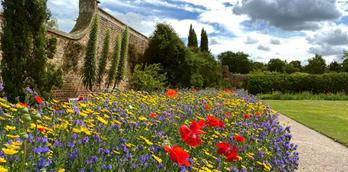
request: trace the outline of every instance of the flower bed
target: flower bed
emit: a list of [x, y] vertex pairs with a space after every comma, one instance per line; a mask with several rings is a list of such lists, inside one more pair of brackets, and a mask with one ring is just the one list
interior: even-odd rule
[[276, 116], [271, 115], [270, 109], [260, 101], [242, 92], [220, 91], [213, 90], [197, 91], [193, 90], [179, 91], [170, 90], [166, 93], [122, 92], [107, 94], [91, 95], [89, 99], [80, 100], [76, 103], [45, 102], [36, 97], [31, 107], [27, 107], [23, 103], [15, 105], [10, 104], [5, 99], [0, 99], [1, 112], [0, 117], [0, 171], [29, 171], [40, 170], [61, 172], [66, 171], [133, 171], [244, 171], [294, 171], [298, 165], [298, 154], [295, 145], [290, 142], [291, 138], [289, 127], [280, 126]]

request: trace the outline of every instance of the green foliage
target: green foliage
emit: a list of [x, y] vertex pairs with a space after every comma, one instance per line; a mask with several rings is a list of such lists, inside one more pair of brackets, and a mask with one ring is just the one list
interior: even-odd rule
[[332, 61], [328, 67], [329, 71], [337, 72], [341, 72], [343, 67], [342, 64], [337, 63], [339, 62], [333, 61], [333, 63]]
[[326, 64], [324, 59], [320, 55], [316, 54], [312, 59], [308, 60], [308, 64], [309, 65], [305, 66], [305, 70], [307, 73], [314, 74], [323, 74], [325, 72], [326, 68]]
[[230, 72], [235, 73], [245, 74], [249, 73], [252, 69], [252, 63], [248, 58], [249, 55], [246, 54], [242, 52], [238, 52], [236, 53], [229, 51], [221, 53], [218, 57], [218, 59], [221, 61], [222, 65], [226, 65], [230, 67], [229, 68]]
[[195, 48], [199, 47], [198, 46], [197, 36], [195, 31], [191, 23], [190, 27], [188, 39], [188, 47]]
[[201, 41], [200, 48], [201, 52], [209, 52], [209, 43], [208, 36], [205, 30], [204, 29], [203, 27], [201, 34]]
[[[111, 66], [108, 73], [108, 78], [107, 87], [109, 88], [114, 82], [118, 66], [120, 57], [121, 55], [121, 49], [122, 39], [120, 35], [118, 35], [116, 39], [115, 47], [114, 50], [112, 58]], [[116, 86], [114, 83], [114, 87]]]
[[64, 50], [63, 69], [64, 72], [66, 73], [73, 69], [74, 72], [78, 72], [78, 64], [79, 60], [83, 53], [84, 47], [81, 43], [73, 41], [69, 41], [65, 47]]
[[2, 70], [2, 76], [5, 87], [4, 89], [8, 98], [11, 102], [15, 102], [15, 99], [18, 95], [22, 101], [25, 96], [24, 91], [24, 87], [32, 87], [40, 94], [44, 96], [49, 94], [51, 88], [50, 75], [50, 67], [47, 62], [49, 56], [51, 59], [54, 55], [56, 42], [53, 37], [50, 41], [46, 41], [46, 26], [45, 24], [49, 18], [46, 1], [41, 0], [21, 1], [3, 0], [2, 2], [4, 21], [2, 28], [3, 32], [1, 36], [2, 52], [2, 62], [1, 66]]
[[160, 64], [163, 68], [162, 73], [167, 73], [168, 80], [171, 85], [188, 87], [190, 84], [190, 77], [191, 76], [187, 75], [186, 48], [183, 42], [169, 25], [163, 24], [158, 24], [153, 34], [150, 38], [149, 45], [145, 52], [144, 61], [145, 64]]
[[348, 72], [348, 58], [344, 60], [342, 66], [342, 71], [347, 72]]
[[284, 73], [286, 68], [286, 63], [280, 59], [272, 59], [269, 61], [267, 66], [269, 71], [274, 72], [279, 72]]
[[252, 71], [255, 72], [262, 72], [267, 70], [267, 66], [264, 64], [260, 62], [252, 62]]
[[260, 94], [257, 96], [264, 100], [348, 100], [348, 95], [345, 93], [340, 93], [342, 92], [336, 93], [324, 93], [314, 94], [310, 92], [292, 93], [282, 93], [278, 91], [273, 92], [268, 94]]
[[107, 32], [104, 40], [104, 44], [101, 56], [99, 60], [98, 70], [97, 83], [100, 85], [102, 82], [104, 77], [106, 65], [109, 54], [109, 50], [110, 34], [108, 30]]
[[345, 83], [348, 83], [348, 73], [327, 73], [320, 75], [306, 74], [300, 73], [290, 74], [254, 74], [249, 76], [248, 86], [247, 88], [249, 92], [253, 94], [264, 93], [271, 93], [275, 91], [279, 91], [283, 93], [297, 93], [307, 91], [317, 94], [318, 93], [327, 93], [348, 92], [348, 85]]
[[161, 69], [160, 64], [153, 64], [146, 66], [142, 71], [141, 66], [140, 64], [136, 65], [130, 81], [131, 86], [136, 90], [146, 91], [150, 92], [148, 91], [164, 90], [167, 78], [166, 79], [166, 74], [160, 74]]
[[90, 32], [89, 39], [88, 43], [87, 44], [86, 55], [85, 56], [83, 70], [83, 83], [86, 88], [90, 90], [92, 90], [96, 79], [96, 60], [97, 48], [98, 30], [99, 20], [97, 16], [94, 19], [93, 26]]
[[222, 77], [222, 71], [220, 65], [214, 58], [210, 53], [202, 52], [193, 52], [189, 50], [187, 50], [186, 57], [186, 61], [187, 59], [188, 66], [186, 70], [186, 75], [190, 75], [190, 86], [198, 88], [211, 87], [218, 87], [223, 78]]
[[124, 79], [124, 77], [127, 71], [128, 52], [129, 40], [129, 34], [128, 27], [126, 27], [126, 28], [122, 35], [121, 53], [119, 62], [118, 67], [116, 78], [116, 84], [117, 84]]

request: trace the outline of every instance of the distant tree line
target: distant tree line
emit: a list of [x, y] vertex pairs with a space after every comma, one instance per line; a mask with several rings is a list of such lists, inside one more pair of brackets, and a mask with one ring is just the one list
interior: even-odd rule
[[252, 61], [249, 57], [249, 55], [242, 52], [234, 52], [228, 51], [221, 53], [218, 57], [219, 61], [220, 60], [222, 65], [226, 65], [229, 66], [229, 70], [233, 73], [246, 74], [253, 72], [263, 72], [267, 71], [271, 72], [286, 73], [290, 74], [293, 73], [300, 72], [312, 74], [321, 74], [329, 72], [348, 72], [348, 53], [344, 53], [343, 62], [341, 63], [334, 61], [327, 65], [325, 59], [322, 58], [322, 56], [317, 54], [312, 58], [308, 60], [308, 64], [302, 65], [300, 61], [296, 60], [288, 62], [277, 58], [271, 60], [266, 64], [259, 62]]

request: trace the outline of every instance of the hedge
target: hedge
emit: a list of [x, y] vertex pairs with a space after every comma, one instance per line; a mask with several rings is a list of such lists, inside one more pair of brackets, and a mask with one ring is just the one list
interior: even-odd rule
[[248, 83], [247, 85], [247, 89], [250, 93], [254, 94], [265, 93], [271, 93], [275, 91], [279, 91], [283, 93], [297, 93], [307, 91], [314, 93], [327, 93], [348, 92], [348, 73], [326, 73], [321, 75], [317, 75], [300, 73], [290, 74], [253, 74], [249, 75]]

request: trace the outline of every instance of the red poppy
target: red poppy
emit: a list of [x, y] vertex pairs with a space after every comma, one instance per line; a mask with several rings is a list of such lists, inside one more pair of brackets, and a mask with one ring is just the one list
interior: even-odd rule
[[238, 134], [237, 133], [234, 137], [234, 140], [238, 142], [245, 143], [246, 141], [246, 140], [242, 135]]
[[197, 122], [194, 119], [191, 123], [190, 128], [188, 126], [184, 125], [180, 126], [180, 127], [179, 131], [182, 139], [185, 143], [193, 147], [200, 146], [198, 145], [202, 144], [202, 141], [199, 136], [200, 135], [205, 133], [201, 130], [203, 129], [205, 124], [204, 125], [204, 120]]
[[215, 116], [210, 115], [206, 118], [208, 118], [207, 124], [211, 127], [219, 127], [223, 128], [225, 127], [223, 121], [220, 120], [220, 119], [213, 117]]
[[38, 127], [38, 130], [41, 132], [45, 132], [45, 128], [43, 127]]
[[228, 112], [227, 113], [226, 111], [225, 116], [230, 117], [232, 117], [232, 114]]
[[42, 103], [42, 100], [40, 96], [36, 95], [35, 98], [37, 103], [40, 104]]
[[204, 106], [205, 110], [209, 111], [213, 109], [212, 108], [209, 104], [205, 104]]
[[153, 118], [156, 118], [158, 116], [154, 113], [150, 113], [149, 116]]
[[174, 89], [170, 89], [166, 92], [166, 96], [172, 98], [176, 98], [177, 97], [177, 93]]
[[170, 155], [172, 160], [178, 163], [179, 166], [184, 165], [188, 167], [190, 166], [190, 164], [188, 160], [189, 156], [189, 154], [184, 150], [180, 147], [178, 146], [174, 146], [171, 148], [167, 146], [164, 146], [164, 148]]
[[228, 162], [235, 161], [239, 161], [240, 159], [238, 155], [238, 148], [236, 146], [232, 146], [228, 143], [224, 142], [220, 143], [218, 143], [217, 146], [218, 150], [217, 153], [220, 154], [224, 154], [226, 157]]
[[261, 115], [261, 113], [260, 112], [256, 112], [255, 115], [256, 117], [260, 117]]
[[78, 101], [83, 101], [84, 97], [83, 96], [79, 96], [78, 99]]
[[245, 114], [242, 116], [246, 119], [250, 118], [252, 116], [249, 114]]

